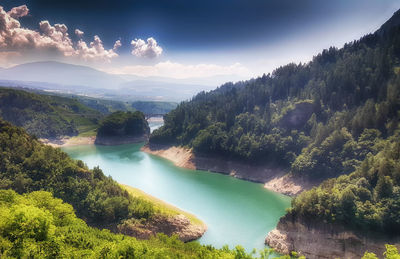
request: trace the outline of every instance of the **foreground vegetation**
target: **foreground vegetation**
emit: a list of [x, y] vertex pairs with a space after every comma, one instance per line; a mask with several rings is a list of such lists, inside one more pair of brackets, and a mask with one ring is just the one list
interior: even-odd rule
[[101, 230], [88, 227], [84, 221], [76, 217], [72, 206], [59, 199], [54, 198], [50, 192], [38, 191], [23, 195], [19, 195], [12, 190], [0, 190], [0, 258], [7, 258], [252, 258], [252, 256], [245, 253], [243, 249], [238, 246], [235, 250], [223, 249], [215, 249], [210, 246], [203, 246], [196, 242], [184, 244], [175, 237], [168, 237], [162, 234], [149, 240], [140, 241], [128, 236], [114, 234], [107, 230]]
[[[269, 258], [274, 252], [269, 249], [256, 253], [248, 254], [239, 246], [232, 250], [225, 247], [221, 249], [216, 249], [211, 246], [203, 246], [196, 242], [186, 243], [181, 242], [175, 237], [168, 237], [162, 234], [147, 240], [138, 240], [132, 237], [112, 233], [107, 230], [101, 230], [87, 226], [84, 221], [76, 217], [72, 206], [54, 197], [51, 193], [43, 191], [32, 192], [28, 194], [20, 195], [11, 190], [0, 190], [0, 258], [7, 258], [230, 258], [234, 259]], [[388, 245], [384, 258], [391, 259], [396, 259], [400, 257], [396, 247]], [[375, 254], [366, 252], [362, 259], [373, 259], [378, 258]], [[305, 258], [294, 255], [280, 257], [281, 259], [298, 258]]]

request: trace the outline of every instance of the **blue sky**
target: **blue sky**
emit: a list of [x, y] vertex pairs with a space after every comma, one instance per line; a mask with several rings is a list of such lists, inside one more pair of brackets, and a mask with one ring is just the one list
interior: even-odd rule
[[[313, 55], [330, 46], [341, 46], [345, 43], [375, 30], [400, 7], [400, 0], [339, 0], [333, 1], [311, 0], [212, 0], [195, 1], [183, 0], [98, 0], [94, 1], [62, 0], [11, 0], [0, 2], [6, 12], [17, 6], [26, 5], [29, 10], [29, 14], [18, 17], [21, 27], [44, 34], [38, 23], [48, 20], [48, 24], [41, 24], [51, 30], [55, 24], [66, 24], [73, 51], [77, 51], [77, 41], [84, 41], [89, 46], [96, 34], [106, 52], [92, 53], [90, 49], [85, 49], [75, 53], [68, 50], [60, 55], [59, 46], [49, 51], [39, 43], [34, 46], [9, 46], [2, 49], [4, 58], [0, 59], [6, 66], [27, 61], [50, 59], [58, 59], [66, 62], [84, 64], [115, 73], [129, 73], [150, 76], [193, 77], [211, 76], [220, 74], [231, 75], [233, 79], [250, 77], [270, 71], [274, 68], [292, 61], [297, 62], [310, 60]], [[24, 54], [17, 58], [3, 52], [17, 52], [19, 47]], [[75, 28], [85, 33], [81, 36], [74, 34]], [[114, 44], [118, 39], [120, 44], [113, 50]], [[131, 44], [134, 39], [144, 40]], [[101, 59], [95, 59], [98, 53]], [[149, 42], [148, 37], [155, 40]], [[131, 54], [136, 47], [136, 52]], [[65, 47], [65, 41], [61, 48]]]

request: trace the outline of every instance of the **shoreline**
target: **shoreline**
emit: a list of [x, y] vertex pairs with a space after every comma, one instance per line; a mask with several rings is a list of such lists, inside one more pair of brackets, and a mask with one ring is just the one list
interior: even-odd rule
[[306, 181], [300, 178], [296, 178], [287, 174], [287, 171], [281, 168], [266, 165], [264, 166], [256, 166], [234, 161], [224, 159], [220, 159], [203, 155], [194, 154], [191, 149], [177, 146], [168, 146], [149, 144], [147, 144], [141, 148], [141, 151], [164, 158], [173, 162], [175, 166], [195, 170], [201, 170], [225, 174], [240, 179], [264, 184], [264, 188], [292, 197], [297, 195], [301, 192], [312, 188], [315, 184]]
[[39, 139], [40, 142], [44, 144], [49, 145], [56, 148], [63, 147], [81, 145], [90, 145], [95, 143], [96, 137], [97, 136], [82, 137], [76, 136], [71, 137], [53, 138], [47, 139], [43, 138]]
[[127, 185], [119, 183], [119, 185], [134, 197], [137, 197], [146, 200], [152, 204], [157, 212], [157, 215], [149, 221], [143, 224], [139, 223], [134, 225], [121, 226], [119, 230], [123, 233], [145, 239], [160, 232], [170, 235], [177, 234], [182, 241], [185, 242], [196, 240], [202, 237], [207, 230], [207, 225], [196, 216], [160, 199], [149, 194], [140, 189]]
[[78, 136], [55, 138], [50, 138], [48, 139], [44, 138], [40, 138], [39, 141], [44, 144], [49, 145], [56, 148], [72, 146], [83, 145], [97, 145], [110, 146], [128, 144], [132, 144], [137, 143], [144, 142], [148, 140], [148, 136], [146, 135], [138, 137], [114, 138], [102, 138], [100, 141], [96, 136], [82, 137]]

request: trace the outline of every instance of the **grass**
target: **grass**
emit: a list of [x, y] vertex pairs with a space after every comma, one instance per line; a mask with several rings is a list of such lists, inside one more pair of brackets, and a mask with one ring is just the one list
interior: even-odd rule
[[174, 216], [177, 215], [182, 214], [188, 218], [192, 224], [197, 225], [204, 225], [204, 223], [194, 215], [184, 211], [155, 197], [146, 193], [141, 190], [127, 185], [121, 184], [120, 184], [122, 188], [126, 189], [129, 193], [135, 197], [139, 197], [152, 203], [157, 211], [161, 213], [161, 214]]
[[80, 126], [79, 125], [78, 130], [79, 134], [78, 137], [87, 137], [96, 136], [98, 127], [97, 125], [88, 125], [82, 126], [84, 125]]

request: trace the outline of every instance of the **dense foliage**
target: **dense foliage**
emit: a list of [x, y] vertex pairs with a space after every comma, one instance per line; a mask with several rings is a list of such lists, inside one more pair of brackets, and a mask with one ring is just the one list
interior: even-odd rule
[[150, 130], [147, 122], [143, 113], [139, 111], [131, 112], [127, 112], [119, 111], [111, 114], [106, 117], [101, 123], [97, 133], [97, 137], [104, 137], [127, 136], [141, 136], [145, 134], [149, 134]]
[[107, 226], [118, 224], [123, 220], [129, 218], [149, 218], [154, 212], [152, 204], [141, 199], [132, 197], [113, 180], [105, 176], [99, 168], [89, 169], [80, 161], [71, 160], [63, 151], [42, 144], [25, 133], [23, 129], [13, 126], [7, 122], [0, 120], [0, 189], [6, 189], [10, 188], [20, 193], [25, 193], [40, 190], [50, 191], [58, 198], [71, 204], [79, 217], [85, 219], [89, 224]]
[[386, 250], [383, 255], [385, 257], [378, 257], [376, 254], [368, 252], [365, 252], [364, 257], [363, 255], [362, 259], [376, 259], [380, 258], [391, 259], [400, 259], [400, 254], [396, 246], [387, 244], [386, 246]]
[[[100, 230], [88, 227], [84, 221], [76, 217], [72, 206], [59, 199], [54, 198], [50, 192], [38, 191], [23, 195], [19, 195], [12, 190], [0, 190], [0, 258], [7, 258], [117, 258], [233, 258], [254, 258], [245, 252], [242, 247], [238, 247], [234, 250], [224, 249], [216, 249], [211, 246], [203, 246], [196, 242], [184, 244], [175, 237], [170, 237], [160, 234], [155, 238], [140, 241], [128, 236], [113, 234], [106, 230]], [[263, 255], [268, 255], [270, 251], [265, 251]]]
[[290, 64], [276, 69], [273, 73], [244, 82], [228, 83], [213, 91], [206, 93], [202, 92], [189, 101], [183, 102], [174, 110], [165, 116], [165, 125], [151, 134], [150, 142], [161, 144], [177, 144], [192, 147], [195, 152], [202, 152], [254, 163], [266, 163], [272, 161], [283, 167], [289, 167], [294, 174], [322, 179], [352, 172], [365, 158], [368, 153], [376, 154], [380, 147], [376, 145], [380, 140], [391, 136], [398, 127], [400, 104], [400, 27], [396, 22], [391, 26], [385, 26], [374, 34], [368, 35], [339, 49], [332, 47], [315, 56], [312, 61], [306, 64]]
[[33, 134], [39, 137], [50, 138], [65, 136], [73, 136], [97, 128], [98, 121], [103, 117], [102, 114], [81, 104], [81, 103], [74, 99], [60, 97], [47, 95], [41, 95], [20, 90], [0, 88], [0, 117], [26, 129], [28, 133]]
[[329, 179], [316, 188], [301, 194], [292, 201], [292, 207], [289, 213], [297, 217], [314, 220], [318, 219], [330, 222], [337, 222], [342, 223], [359, 231], [367, 231], [382, 232], [389, 235], [399, 235], [400, 231], [400, 130], [389, 139], [378, 144], [384, 149], [375, 155], [368, 154], [366, 158], [357, 169], [357, 170], [349, 175], [343, 175], [335, 179]]

